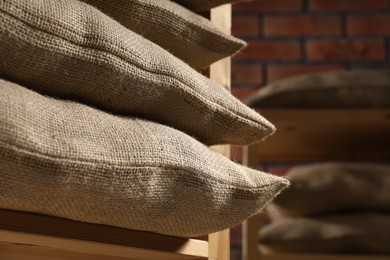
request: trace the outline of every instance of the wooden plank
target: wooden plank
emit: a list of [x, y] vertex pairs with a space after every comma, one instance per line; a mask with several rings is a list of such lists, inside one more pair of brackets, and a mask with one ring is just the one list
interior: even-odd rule
[[[103, 260], [105, 259], [114, 260], [132, 259], [134, 257], [144, 256], [142, 250], [137, 250], [127, 251], [127, 257], [122, 257], [113, 255], [112, 251], [119, 249], [116, 247], [101, 247], [98, 242], [93, 245], [90, 243], [84, 243], [74, 242], [74, 240], [62, 239], [55, 237], [45, 236], [33, 234], [23, 233], [4, 231], [0, 231], [0, 237], [7, 238], [7, 240], [17, 240], [17, 242], [0, 242], [0, 259], [8, 260], [13, 259], [46, 259], [44, 260], [54, 259], [58, 260], [63, 259]], [[119, 251], [115, 251], [115, 254], [122, 254], [120, 247]], [[106, 250], [101, 255], [100, 249]], [[165, 254], [163, 259], [169, 259]], [[71, 250], [67, 249], [68, 246], [72, 247]], [[158, 253], [155, 255], [161, 257]], [[30, 244], [32, 240], [34, 244]], [[149, 256], [155, 256], [153, 255], [149, 254]], [[83, 248], [84, 245], [87, 248]]]
[[209, 242], [209, 259], [217, 259], [226, 260], [230, 259], [230, 230], [227, 229], [222, 231], [210, 234], [208, 242]]
[[[258, 249], [258, 236], [259, 228], [262, 216], [256, 215], [243, 222], [242, 227], [242, 260], [251, 260], [260, 259], [261, 255]], [[259, 158], [257, 145], [245, 146], [243, 152], [243, 164], [251, 168], [257, 168]]]
[[[77, 256], [77, 259], [111, 259], [115, 260], [124, 259], [160, 259], [164, 260], [173, 259], [208, 259], [205, 258], [169, 252], [157, 251], [148, 249], [125, 246], [113, 245], [113, 244], [62, 238], [57, 236], [52, 236], [33, 234], [23, 232], [5, 231], [1, 230], [0, 235], [2, 241], [0, 244], [0, 259], [6, 259], [5, 255], [14, 256], [28, 255], [36, 257], [41, 257], [51, 255], [52, 259], [64, 258], [65, 259], [73, 259]], [[6, 251], [8, 244], [10, 250]]]
[[[258, 260], [263, 258], [258, 248], [259, 244], [258, 232], [261, 226], [263, 225], [269, 220], [265, 212], [259, 214], [252, 217], [244, 222], [242, 228], [243, 228], [242, 245], [242, 260]], [[251, 168], [258, 168], [259, 157], [259, 153], [258, 144], [248, 146], [243, 149], [243, 164]]]
[[345, 161], [389, 161], [390, 157], [390, 109], [312, 109], [308, 110], [300, 109], [264, 109], [259, 112], [274, 124], [278, 130], [274, 135], [270, 137], [264, 142], [258, 145], [259, 150], [258, 155], [261, 161], [273, 162], [322, 161], [340, 160]]
[[68, 253], [88, 255], [100, 255], [106, 257], [132, 259], [135, 257], [138, 259], [207, 259], [208, 255], [208, 242], [200, 240], [172, 237], [152, 233], [123, 229], [101, 225], [80, 222], [34, 214], [0, 209], [0, 241], [3, 247], [14, 245], [15, 249], [11, 252], [26, 252], [25, 245], [29, 245], [37, 249], [38, 252], [45, 252], [49, 249], [54, 250], [58, 250], [58, 255], [64, 255], [63, 251]]
[[[227, 260], [230, 259], [230, 241], [229, 230], [226, 230], [215, 233], [209, 235], [209, 259]], [[230, 90], [231, 65], [230, 58], [226, 58], [222, 60], [217, 62], [216, 62], [210, 66], [209, 73], [209, 77], [223, 85], [226, 89]], [[219, 7], [212, 9], [210, 13], [210, 19], [216, 26], [225, 31], [229, 33], [231, 29], [231, 5], [224, 5]], [[230, 158], [230, 145], [220, 145], [211, 147], [216, 151]]]

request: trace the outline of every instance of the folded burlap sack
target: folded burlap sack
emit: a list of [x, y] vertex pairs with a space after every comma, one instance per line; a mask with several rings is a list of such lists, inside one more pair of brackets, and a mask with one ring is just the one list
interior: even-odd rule
[[245, 46], [245, 42], [238, 39], [219, 29], [208, 20], [169, 0], [114, 0], [110, 1], [102, 0], [81, 0], [96, 7], [116, 20], [126, 27], [159, 45], [194, 68], [203, 68], [208, 66], [212, 63], [235, 53]]
[[352, 210], [367, 210], [390, 211], [390, 165], [385, 164], [365, 163], [319, 163], [305, 166], [294, 167], [286, 173], [286, 177], [291, 181], [290, 187], [273, 202], [270, 208], [269, 213], [272, 219], [276, 219], [286, 216], [304, 216]]
[[345, 214], [324, 216], [315, 218], [307, 218], [285, 219], [276, 221], [261, 229], [259, 235], [261, 246], [262, 253], [329, 253], [338, 253], [359, 254], [363, 253], [376, 254], [390, 254], [390, 249], [389, 245], [390, 237], [390, 215], [386, 214], [372, 213], [368, 213]]
[[234, 97], [219, 84], [199, 74], [183, 62], [155, 44], [129, 30], [91, 6], [74, 0], [11, 0], [0, 2], [0, 76], [28, 87], [45, 94], [67, 99], [73, 99], [111, 112], [147, 118], [174, 127], [191, 135], [208, 144], [226, 143], [245, 144], [255, 142], [272, 133], [275, 129], [268, 121]]
[[225, 4], [238, 2], [244, 0], [173, 0], [173, 1], [178, 3], [181, 5], [185, 6], [185, 7], [194, 11], [205, 11], [209, 10], [214, 7]]
[[315, 108], [356, 108], [379, 107], [390, 107], [390, 71], [358, 70], [354, 71], [330, 72], [298, 76], [272, 83], [246, 99], [244, 102], [252, 107], [287, 107], [302, 108], [306, 107]]
[[148, 231], [177, 236], [195, 236], [205, 234], [233, 226], [256, 213], [288, 184], [287, 180], [238, 165], [187, 135], [170, 127], [140, 119], [115, 116], [75, 102], [58, 100], [46, 97], [13, 83], [0, 80], [0, 208], [33, 212], [80, 221]]

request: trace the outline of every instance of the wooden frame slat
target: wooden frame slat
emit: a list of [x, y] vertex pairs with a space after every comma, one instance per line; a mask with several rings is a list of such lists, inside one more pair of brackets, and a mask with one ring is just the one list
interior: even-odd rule
[[[141, 231], [129, 230], [106, 226], [80, 222], [30, 213], [0, 209], [0, 242], [3, 246], [3, 250], [6, 245], [14, 245], [16, 251], [25, 251], [24, 246], [29, 245], [41, 251], [47, 251], [47, 249], [63, 251], [74, 254], [97, 255], [108, 257], [125, 257], [129, 258], [136, 257], [136, 259], [150, 259], [151, 256], [161, 259], [207, 259], [208, 255], [208, 245], [207, 241], [166, 236]], [[2, 255], [3, 251], [0, 252], [0, 260]]]
[[[230, 259], [230, 230], [226, 230], [215, 233], [209, 235], [209, 259], [227, 260]], [[223, 85], [224, 87], [230, 91], [231, 81], [231, 58], [226, 58], [211, 65], [209, 72], [209, 77]], [[230, 33], [231, 29], [231, 6], [232, 5], [228, 4], [212, 9], [210, 13], [210, 20], [218, 27], [226, 32]], [[220, 145], [212, 147], [214, 150], [230, 158], [230, 145]]]

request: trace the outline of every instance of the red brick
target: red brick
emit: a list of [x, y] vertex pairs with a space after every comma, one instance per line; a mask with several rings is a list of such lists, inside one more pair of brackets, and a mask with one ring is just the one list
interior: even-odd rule
[[238, 88], [233, 86], [231, 90], [232, 94], [236, 97], [241, 100], [245, 98], [259, 90], [259, 88], [257, 87], [252, 87]]
[[268, 81], [269, 83], [281, 79], [299, 75], [301, 74], [305, 74], [321, 72], [330, 71], [341, 70], [345, 69], [345, 66], [341, 65], [304, 65], [306, 64], [292, 65], [281, 64], [279, 65], [269, 65], [268, 68], [267, 72], [268, 76]]
[[390, 33], [390, 15], [356, 15], [348, 18], [347, 27], [348, 33], [351, 35], [381, 35], [388, 36]]
[[303, 10], [303, 0], [253, 0], [250, 2], [244, 1], [240, 3], [233, 5], [233, 12], [237, 11], [256, 12], [256, 13], [261, 12], [298, 12]]
[[264, 21], [265, 27], [265, 36], [304, 36], [337, 35], [335, 36], [341, 35], [342, 31], [341, 26], [341, 20], [339, 16], [316, 16], [298, 15], [300, 16], [292, 15], [285, 16], [267, 16]]
[[309, 9], [315, 11], [364, 11], [383, 10], [389, 7], [389, 0], [310, 0], [309, 5]]
[[386, 55], [385, 48], [385, 44], [383, 40], [371, 39], [373, 40], [361, 39], [356, 40], [314, 40], [307, 42], [307, 55], [310, 60], [325, 61], [342, 61], [349, 60], [347, 61], [370, 60], [384, 60]]
[[239, 60], [277, 61], [289, 61], [293, 60], [295, 61], [301, 59], [301, 51], [299, 42], [294, 40], [285, 41], [281, 40], [271, 40], [263, 41], [259, 40], [257, 41], [249, 41], [247, 47], [242, 51], [235, 56], [234, 55], [234, 59]]
[[232, 21], [232, 34], [236, 36], [259, 36], [261, 32], [260, 33], [259, 22], [259, 17], [256, 15], [241, 15], [239, 16], [233, 16]]
[[233, 64], [232, 67], [232, 71], [231, 69], [232, 74], [231, 78], [233, 84], [257, 84], [259, 85], [263, 83], [262, 70], [263, 69], [261, 65], [257, 64]]
[[267, 172], [268, 172], [274, 175], [282, 176], [286, 174], [292, 167], [293, 166], [289, 166], [285, 165], [287, 166], [271, 166], [267, 167]]

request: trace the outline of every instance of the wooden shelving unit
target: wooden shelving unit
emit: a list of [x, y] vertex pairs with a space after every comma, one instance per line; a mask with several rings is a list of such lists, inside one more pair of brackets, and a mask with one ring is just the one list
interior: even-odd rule
[[[3, 210], [0, 210], [0, 260], [66, 260], [75, 259], [90, 260], [153, 259], [163, 260], [168, 259], [211, 259], [226, 260], [230, 258], [229, 229], [208, 235], [205, 239], [189, 239], [173, 237], [144, 232], [78, 222], [34, 214]], [[223, 84], [225, 88], [230, 88], [230, 57], [210, 65], [209, 77]], [[209, 15], [210, 20], [222, 29], [230, 31], [231, 23], [231, 5], [226, 5], [212, 9]], [[230, 150], [229, 146], [217, 146], [212, 148], [228, 157]]]
[[[244, 152], [244, 163], [250, 167], [257, 168], [266, 163], [284, 162], [293, 163], [315, 161], [366, 161], [377, 162], [390, 161], [390, 109], [256, 109], [261, 114], [276, 126], [277, 132], [264, 142], [247, 147]], [[258, 249], [258, 233], [261, 221], [267, 218], [263, 215], [258, 215], [243, 223], [243, 260], [280, 260], [284, 259], [295, 260], [379, 260], [390, 259], [390, 256], [377, 256], [361, 255], [357, 256], [343, 255], [325, 255], [289, 254], [261, 255]]]
[[208, 242], [195, 239], [188, 239], [166, 236], [145, 232], [117, 228], [74, 221], [29, 213], [5, 210], [0, 210], [0, 259], [72, 259], [117, 259], [129, 259], [129, 257], [136, 259], [207, 259], [209, 254], [208, 246]]

